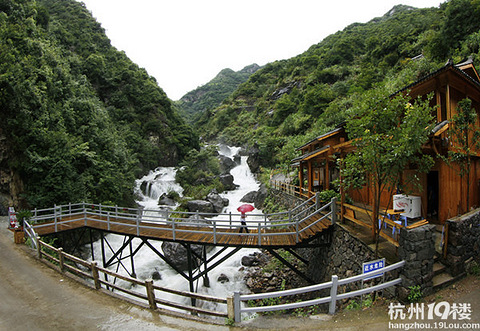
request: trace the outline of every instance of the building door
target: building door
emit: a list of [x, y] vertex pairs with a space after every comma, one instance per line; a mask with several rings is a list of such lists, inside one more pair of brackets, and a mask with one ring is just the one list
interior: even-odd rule
[[439, 175], [438, 171], [430, 171], [427, 176], [427, 219], [434, 221], [438, 220], [439, 200]]

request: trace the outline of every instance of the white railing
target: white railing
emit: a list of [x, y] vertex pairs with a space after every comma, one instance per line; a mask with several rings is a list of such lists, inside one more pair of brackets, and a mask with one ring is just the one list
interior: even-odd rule
[[[265, 312], [298, 308], [322, 304], [329, 303], [329, 314], [334, 314], [336, 307], [336, 301], [362, 295], [383, 289], [392, 286], [400, 284], [402, 281], [401, 277], [393, 280], [381, 283], [371, 287], [340, 294], [337, 293], [339, 286], [371, 278], [377, 275], [403, 267], [406, 261], [401, 261], [391, 265], [374, 271], [339, 280], [337, 276], [333, 275], [331, 281], [320, 284], [294, 289], [267, 293], [243, 295], [238, 292], [234, 293], [233, 301], [235, 316], [235, 322], [241, 322], [241, 313], [252, 313]], [[330, 288], [330, 296], [299, 302], [275, 305], [255, 307], [242, 307], [241, 303], [251, 300], [260, 300], [270, 298], [282, 298], [288, 296], [301, 294], [318, 291]]]
[[[144, 230], [153, 230], [158, 229], [158, 225], [164, 225], [166, 229], [170, 230], [174, 241], [180, 233], [213, 234], [213, 243], [217, 245], [217, 240], [220, 235], [227, 236], [249, 236], [253, 233], [239, 231], [245, 227], [241, 222], [241, 214], [223, 213], [215, 215], [215, 219], [212, 219], [212, 214], [193, 212], [183, 212], [164, 210], [150, 210], [139, 208], [127, 208], [97, 204], [78, 203], [58, 206], [46, 209], [36, 209], [32, 211], [31, 221], [34, 229], [40, 229], [44, 227], [49, 227], [53, 224], [57, 233], [58, 226], [83, 220], [85, 225], [90, 221], [106, 224], [107, 230], [110, 230], [112, 225], [126, 226], [126, 221], [129, 227], [134, 226], [138, 235]], [[316, 197], [312, 197], [300, 206], [288, 212], [268, 214], [258, 214], [248, 213], [246, 221], [248, 230], [256, 229], [256, 245], [261, 246], [265, 237], [284, 236], [295, 236], [296, 243], [300, 242], [300, 234], [324, 219], [329, 219], [331, 223], [335, 223], [336, 217], [336, 204], [334, 199], [328, 204], [321, 206], [315, 202]], [[317, 213], [321, 217], [313, 222], [306, 222]], [[198, 222], [203, 219], [202, 223]]]

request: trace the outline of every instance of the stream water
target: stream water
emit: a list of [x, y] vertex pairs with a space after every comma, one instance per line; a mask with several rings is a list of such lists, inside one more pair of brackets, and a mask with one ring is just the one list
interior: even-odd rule
[[[243, 280], [244, 275], [241, 269], [241, 257], [259, 251], [256, 249], [242, 249], [208, 273], [211, 286], [205, 287], [201, 278], [196, 284], [196, 292], [224, 298], [231, 295], [236, 291], [249, 292]], [[172, 288], [184, 291], [189, 291], [189, 282], [175, 271], [149, 248], [144, 245], [135, 256], [134, 262], [137, 279], [143, 279], [153, 278], [155, 285]], [[137, 193], [139, 197], [138, 203], [147, 210], [157, 210], [168, 207], [158, 205], [158, 198], [164, 193], [174, 190], [181, 195], [184, 191], [175, 181], [175, 169], [171, 167], [159, 167], [137, 181]], [[259, 190], [259, 184], [255, 179], [248, 166], [246, 156], [242, 156], [240, 164], [233, 168], [230, 172], [234, 178], [234, 183], [238, 186], [236, 190], [224, 192], [219, 195], [229, 200], [229, 204], [224, 208], [223, 213], [238, 213], [236, 208], [242, 204], [240, 201], [246, 193]], [[112, 251], [118, 249], [124, 242], [124, 237], [113, 234], [109, 234], [106, 239], [113, 249], [106, 249], [106, 257], [107, 261], [113, 255]], [[115, 272], [127, 275], [131, 268], [130, 259], [121, 260], [125, 268], [119, 264], [111, 267]], [[240, 151], [237, 147], [220, 146], [219, 153], [232, 159]], [[162, 299], [180, 303], [189, 304], [189, 299], [162, 292], [161, 295]], [[101, 256], [101, 242], [97, 240], [94, 244], [95, 257], [99, 265], [102, 265]], [[208, 309], [226, 312], [226, 305], [205, 303], [203, 307]], [[163, 242], [150, 240], [149, 242], [159, 251], [163, 253], [161, 246]], [[209, 258], [223, 247], [216, 247], [207, 254]], [[140, 239], [133, 239], [133, 251], [141, 243]], [[117, 281], [122, 286], [131, 286], [125, 282]], [[252, 213], [261, 213], [261, 210], [255, 209]], [[219, 281], [221, 275], [223, 280]]]

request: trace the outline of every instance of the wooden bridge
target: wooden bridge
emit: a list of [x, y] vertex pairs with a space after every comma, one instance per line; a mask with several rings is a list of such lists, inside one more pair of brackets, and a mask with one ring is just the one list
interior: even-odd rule
[[186, 212], [149, 210], [117, 207], [83, 203], [58, 206], [48, 209], [34, 210], [31, 220], [32, 226], [36, 233], [42, 236], [85, 227], [118, 234], [165, 241], [172, 241], [193, 244], [213, 245], [235, 247], [273, 247], [277, 248], [303, 246], [318, 236], [335, 222], [336, 214], [335, 201], [322, 206], [316, 203], [315, 196], [293, 209], [287, 212], [268, 214], [246, 214], [247, 229], [240, 221], [240, 214], [220, 214], [214, 217], [207, 214]]

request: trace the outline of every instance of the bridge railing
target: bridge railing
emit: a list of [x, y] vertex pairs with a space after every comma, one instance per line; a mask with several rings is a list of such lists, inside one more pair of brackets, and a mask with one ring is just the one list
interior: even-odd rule
[[[36, 209], [32, 211], [33, 215], [31, 219], [34, 223], [33, 228], [38, 229], [49, 226], [53, 224], [57, 233], [60, 225], [76, 222], [81, 218], [85, 223], [85, 227], [91, 221], [105, 224], [108, 231], [113, 226], [134, 226], [138, 236], [144, 230], [158, 230], [158, 225], [164, 225], [166, 229], [171, 231], [173, 240], [181, 233], [213, 234], [213, 243], [217, 244], [218, 236], [249, 236], [253, 234], [247, 231], [241, 232], [246, 227], [241, 221], [241, 214], [223, 213], [213, 216], [211, 214], [195, 212], [184, 212], [165, 210], [145, 210], [141, 208], [127, 208], [115, 206], [109, 206], [98, 204], [78, 203], [72, 204], [55, 206], [48, 209]], [[302, 232], [306, 231], [311, 227], [327, 218], [334, 224], [337, 212], [331, 212], [336, 208], [335, 200], [321, 207], [317, 202], [316, 197], [312, 197], [296, 208], [287, 212], [264, 214], [247, 213], [246, 222], [247, 229], [256, 230], [257, 244], [261, 246], [264, 238], [269, 237], [294, 235], [298, 244]], [[306, 223], [315, 214], [322, 215], [319, 219]]]

